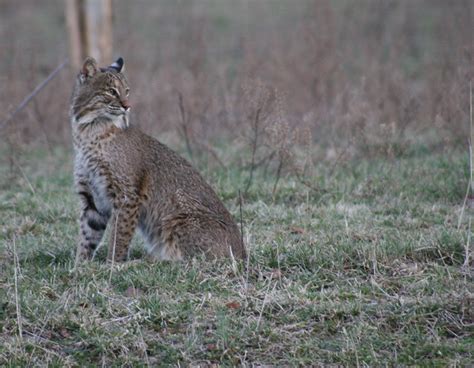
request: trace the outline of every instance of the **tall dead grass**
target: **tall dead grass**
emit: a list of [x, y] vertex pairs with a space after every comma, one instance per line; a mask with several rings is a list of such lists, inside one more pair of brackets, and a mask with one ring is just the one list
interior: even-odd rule
[[[249, 151], [249, 168], [258, 165], [257, 160], [272, 154], [278, 172], [289, 166], [292, 148], [301, 144], [297, 137], [305, 136], [304, 149], [310, 136], [318, 159], [341, 160], [356, 156], [397, 157], [419, 142], [434, 150], [450, 147], [467, 136], [469, 123], [466, 80], [471, 80], [474, 51], [472, 32], [474, 5], [468, 0], [449, 3], [442, 0], [384, 1], [365, 0], [352, 3], [315, 0], [264, 2], [207, 0], [198, 2], [148, 1], [138, 3], [114, 1], [114, 52], [125, 57], [128, 75], [133, 87], [133, 120], [151, 134], [158, 135], [167, 131], [177, 132], [187, 142], [189, 155], [211, 150], [209, 142], [223, 140], [233, 142], [245, 137], [242, 149]], [[6, 0], [0, 4], [0, 34], [4, 56], [0, 65], [1, 81], [0, 97], [5, 103], [0, 118], [4, 118], [67, 54], [64, 20], [61, 1], [50, 1], [40, 7], [33, 1]], [[71, 144], [67, 112], [74, 71], [63, 71], [0, 135], [19, 146], [28, 143], [48, 145]], [[269, 90], [266, 123], [261, 122], [264, 135], [255, 138], [255, 107], [248, 103], [249, 94], [258, 94], [262, 84]], [[262, 140], [261, 158], [255, 157], [255, 140]], [[218, 162], [218, 154], [211, 152]]]

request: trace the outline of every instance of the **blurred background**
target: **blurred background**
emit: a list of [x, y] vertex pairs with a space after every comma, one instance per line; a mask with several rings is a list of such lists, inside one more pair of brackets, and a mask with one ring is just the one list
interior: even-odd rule
[[[473, 31], [474, 2], [470, 0], [397, 0], [330, 1], [326, 0], [159, 0], [113, 0], [111, 8], [112, 27], [108, 45], [112, 60], [123, 55], [126, 65], [126, 73], [131, 84], [132, 121], [148, 133], [180, 147], [189, 157], [205, 153], [218, 164], [224, 160], [213, 148], [222, 145], [244, 153], [238, 159], [256, 162], [277, 155], [288, 158], [298, 155], [297, 150], [311, 153], [311, 160], [347, 160], [359, 157], [381, 157], [394, 158], [417, 151], [430, 152], [449, 149], [466, 144], [469, 131], [469, 82], [472, 78], [474, 52]], [[66, 15], [66, 1], [0, 0], [0, 97], [3, 102], [0, 121], [4, 121], [28, 94], [71, 54]], [[17, 148], [71, 146], [68, 114], [69, 100], [77, 68], [70, 63], [11, 120], [0, 128], [1, 143]]]

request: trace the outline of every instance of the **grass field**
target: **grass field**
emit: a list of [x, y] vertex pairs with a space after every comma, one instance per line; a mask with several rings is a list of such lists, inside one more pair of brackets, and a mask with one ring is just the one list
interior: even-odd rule
[[[130, 261], [112, 268], [105, 261], [105, 249], [99, 249], [94, 261], [82, 266], [76, 274], [71, 273], [76, 240], [78, 204], [72, 188], [72, 159], [70, 153], [26, 153], [10, 167], [5, 164], [0, 170], [0, 366], [120, 366], [214, 365], [289, 366], [331, 363], [352, 366], [377, 365], [466, 366], [474, 364], [472, 255], [467, 265], [469, 209], [458, 226], [468, 178], [468, 155], [462, 151], [431, 154], [421, 148], [395, 160], [359, 160], [337, 165], [317, 164], [311, 190], [291, 177], [281, 179], [276, 195], [272, 196], [273, 181], [258, 171], [243, 204], [244, 232], [250, 255], [247, 268], [229, 261], [209, 262], [198, 259], [183, 263], [151, 263], [147, 261], [139, 239], [135, 239]], [[249, 172], [220, 169], [203, 171], [233, 214], [239, 219], [238, 190], [244, 187]]]

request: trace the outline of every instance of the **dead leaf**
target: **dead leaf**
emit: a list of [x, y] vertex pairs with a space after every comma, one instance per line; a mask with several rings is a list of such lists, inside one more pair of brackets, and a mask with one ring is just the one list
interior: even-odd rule
[[211, 343], [206, 345], [206, 348], [208, 351], [212, 351], [217, 350], [217, 346], [218, 345]]
[[226, 306], [227, 308], [232, 309], [238, 309], [242, 306], [238, 303], [239, 302], [233, 301], [226, 304]]
[[58, 298], [56, 294], [51, 290], [47, 290], [45, 293], [45, 297], [46, 296], [51, 300], [57, 300]]
[[290, 233], [293, 234], [303, 234], [305, 233], [305, 229], [300, 227], [294, 226], [293, 225], [290, 229]]
[[63, 326], [61, 329], [60, 327], [59, 333], [61, 337], [66, 338], [70, 338], [71, 336], [70, 332], [65, 328]]

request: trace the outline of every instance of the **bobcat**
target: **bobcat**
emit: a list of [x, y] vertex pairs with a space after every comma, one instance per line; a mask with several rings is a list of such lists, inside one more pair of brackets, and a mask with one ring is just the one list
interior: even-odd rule
[[73, 92], [70, 110], [75, 156], [74, 176], [76, 189], [81, 201], [80, 230], [80, 239], [77, 250], [76, 262], [91, 258], [102, 238], [107, 224], [112, 228], [107, 260], [119, 262], [126, 260], [131, 240], [137, 227], [142, 231], [150, 255], [159, 260], [179, 260], [203, 253], [210, 258], [231, 256], [242, 259], [246, 257], [246, 252], [238, 227], [214, 191], [188, 162], [166, 146], [129, 124], [129, 83], [122, 72], [124, 64], [122, 57], [107, 68], [98, 68], [96, 60], [89, 57], [85, 61], [78, 75]]

